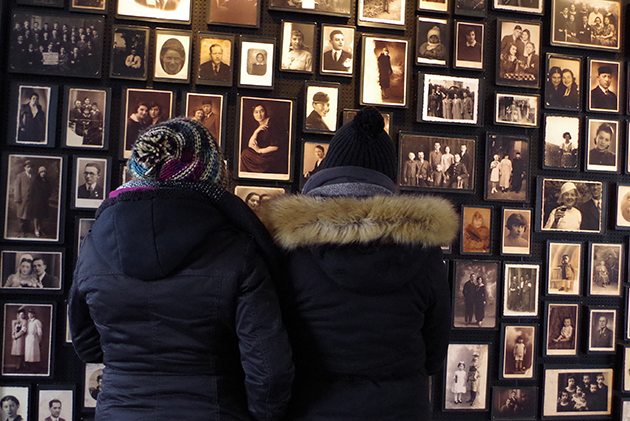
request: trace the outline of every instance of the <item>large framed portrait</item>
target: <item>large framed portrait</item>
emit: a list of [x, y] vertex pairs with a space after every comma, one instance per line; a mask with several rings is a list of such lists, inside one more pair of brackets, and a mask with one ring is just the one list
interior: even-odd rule
[[578, 48], [596, 49], [615, 52], [620, 50], [620, 37], [625, 29], [622, 24], [621, 2], [614, 0], [602, 0], [596, 3], [583, 2], [580, 7], [569, 0], [552, 0], [551, 45]]
[[226, 118], [224, 118], [226, 107], [226, 94], [215, 94], [186, 92], [183, 104], [183, 114], [188, 117], [196, 120], [202, 123], [210, 132], [218, 143], [223, 151], [225, 148], [225, 134]]
[[314, 74], [313, 58], [315, 54], [316, 40], [316, 23], [310, 23], [287, 21], [283, 20], [281, 28], [281, 46], [280, 71]]
[[617, 192], [616, 196], [617, 200], [616, 207], [616, 218], [615, 229], [630, 229], [630, 184], [618, 183], [617, 186]]
[[479, 103], [481, 91], [481, 80], [477, 78], [470, 78], [418, 73], [418, 100], [416, 122], [422, 122], [469, 125], [478, 126], [481, 120]]
[[103, 201], [108, 195], [110, 187], [111, 158], [82, 157], [74, 156], [73, 187], [73, 208], [80, 209], [97, 209]]
[[8, 377], [52, 377], [52, 360], [51, 356], [53, 345], [52, 335], [54, 304], [10, 303], [4, 303], [2, 375]]
[[547, 61], [545, 91], [545, 108], [554, 109], [578, 111], [582, 109], [581, 99], [582, 85], [582, 56], [570, 56], [551, 53], [546, 53]]
[[495, 92], [495, 106], [494, 125], [502, 125], [528, 128], [539, 127], [539, 112], [541, 108], [541, 99], [539, 95], [525, 95], [506, 93], [501, 93]]
[[82, 406], [83, 410], [92, 410], [96, 408], [97, 398], [102, 389], [102, 383], [104, 364], [98, 363], [86, 363], [84, 368], [83, 389], [83, 404]]
[[154, 32], [156, 33], [154, 71], [153, 79], [156, 81], [189, 83], [190, 79], [190, 67], [191, 59], [192, 35], [192, 31], [179, 31], [159, 28]]
[[322, 169], [321, 164], [327, 153], [329, 146], [329, 142], [319, 142], [304, 140], [302, 142], [302, 159], [300, 183], [300, 191], [308, 179]]
[[[24, 420], [29, 420], [30, 402], [30, 386], [22, 385], [11, 385], [8, 384], [0, 386], [0, 396], [3, 402], [6, 402], [6, 408], [13, 412], [16, 416], [20, 417]], [[3, 411], [7, 411], [4, 408], [3, 404]]]
[[444, 410], [463, 411], [483, 411], [488, 410], [488, 383], [490, 351], [490, 345], [483, 343], [450, 343], [448, 349], [445, 371], [444, 384]]
[[534, 387], [495, 387], [492, 388], [492, 420], [516, 420], [527, 419], [532, 420], [536, 419], [538, 407], [538, 388]]
[[456, 21], [455, 42], [454, 67], [458, 68], [482, 70], [484, 61], [485, 24], [480, 23]]
[[406, 0], [358, 0], [357, 25], [362, 26], [367, 26], [388, 28], [404, 30], [405, 20]]
[[107, 150], [109, 141], [109, 126], [111, 102], [111, 88], [98, 89], [65, 86], [65, 98], [63, 115], [64, 117], [65, 129], [62, 133], [62, 146], [67, 147], [87, 149]]
[[354, 69], [354, 57], [355, 47], [354, 43], [355, 35], [355, 26], [346, 26], [321, 24], [321, 41], [320, 74], [329, 75], [352, 77]]
[[619, 158], [621, 154], [619, 138], [619, 121], [611, 120], [604, 120], [587, 117], [586, 122], [587, 141], [586, 148], [587, 149], [585, 167], [586, 171], [603, 172], [620, 172], [620, 167]]
[[36, 250], [28, 248], [20, 248], [19, 250], [12, 248], [7, 250], [2, 250], [0, 263], [2, 270], [2, 285], [0, 292], [17, 293], [62, 293], [63, 265], [63, 250], [52, 251]]
[[493, 0], [493, 8], [496, 10], [500, 10], [532, 14], [543, 15], [544, 3], [542, 0], [528, 0], [524, 1], [504, 0]]
[[504, 272], [503, 317], [538, 317], [540, 268], [540, 264], [505, 263]]
[[112, 50], [110, 62], [110, 78], [147, 80], [149, 34], [150, 28], [146, 27], [121, 25], [114, 25], [112, 31]]
[[269, 6], [269, 10], [276, 10], [293, 12], [297, 12], [317, 14], [350, 18], [354, 4], [354, 3], [349, 0], [342, 0], [335, 2], [321, 2], [310, 0], [303, 1], [297, 0], [271, 0]]
[[553, 241], [548, 241], [547, 248], [547, 295], [570, 295], [579, 296], [581, 292], [582, 266], [582, 243], [575, 242]]
[[578, 170], [579, 168], [581, 145], [581, 119], [578, 117], [574, 117], [555, 115], [545, 115], [544, 120], [544, 151], [543, 168], [547, 169]]
[[[544, 366], [543, 408], [542, 413], [543, 418], [550, 417], [572, 419], [595, 416], [610, 416], [612, 412], [613, 378], [613, 369], [608, 367], [585, 367], [577, 368], [573, 366]], [[589, 392], [585, 392], [586, 384], [583, 379], [588, 375], [588, 384]], [[599, 379], [597, 382], [592, 379]]]
[[[353, 121], [356, 115], [360, 111], [357, 109], [344, 109], [342, 112], [342, 126], [346, 124], [351, 121]], [[384, 130], [387, 134], [391, 136], [391, 124], [393, 121], [393, 113], [380, 111], [380, 113], [384, 120]]]
[[615, 353], [617, 317], [617, 308], [595, 307], [589, 308], [589, 330], [588, 353]]
[[473, 193], [475, 189], [476, 138], [455, 138], [423, 135], [411, 133], [401, 132], [399, 136], [399, 160], [400, 164], [398, 180], [398, 185], [405, 189], [434, 189], [462, 193]]
[[71, 420], [75, 419], [74, 409], [75, 389], [74, 385], [48, 385], [40, 384], [37, 388], [37, 405], [38, 421], [67, 420]]
[[415, 62], [419, 65], [446, 66], [451, 49], [450, 36], [450, 25], [447, 19], [438, 19], [418, 16], [416, 19], [416, 57]]
[[617, 113], [621, 111], [620, 101], [617, 94], [621, 92], [620, 88], [621, 84], [621, 62], [594, 59], [588, 58], [588, 79], [590, 83], [587, 107], [587, 111], [597, 111], [609, 113]]
[[199, 32], [197, 45], [198, 47], [196, 80], [198, 84], [222, 86], [232, 86], [233, 80], [233, 71], [235, 64], [235, 55], [234, 51], [235, 35], [203, 32]]
[[[99, 16], [60, 14], [34, 13], [30, 11], [17, 11], [12, 14], [11, 26], [15, 28], [17, 23], [29, 22], [33, 30], [28, 33], [24, 31], [11, 31], [8, 60], [10, 72], [22, 74], [35, 74], [51, 76], [59, 76], [97, 78], [101, 76], [103, 49], [104, 18]], [[68, 32], [68, 28], [76, 27], [77, 32], [74, 38]], [[42, 30], [36, 36], [35, 25]], [[35, 45], [40, 45], [44, 48], [39, 50]], [[64, 38], [64, 27], [66, 32]]]
[[238, 87], [245, 87], [263, 89], [273, 89], [274, 83], [275, 65], [274, 61], [276, 40], [272, 38], [255, 37], [240, 35], [239, 44], [241, 53], [240, 62], [240, 67], [238, 79]]
[[450, 9], [451, 0], [418, 0], [417, 5], [417, 10], [422, 11], [441, 12], [448, 13]]
[[466, 206], [462, 206], [461, 215], [462, 220], [461, 229], [462, 231], [460, 236], [461, 240], [460, 254], [484, 254], [489, 255], [492, 251], [492, 220], [493, 208], [490, 206]]
[[533, 210], [530, 208], [502, 208], [502, 228], [501, 255], [531, 255], [531, 233]]
[[403, 38], [381, 37], [374, 35], [363, 35], [362, 40], [362, 68], [360, 94], [360, 105], [367, 105], [401, 107], [407, 107], [407, 88], [409, 81], [409, 41]]
[[235, 159], [238, 177], [245, 179], [256, 179], [286, 181], [292, 181], [294, 138], [294, 118], [295, 101], [289, 99], [263, 98], [244, 96], [238, 96], [239, 114], [237, 130], [238, 134], [238, 140], [235, 152]]
[[621, 291], [623, 268], [623, 244], [607, 243], [589, 243], [589, 295], [594, 296], [621, 296]]
[[305, 84], [305, 109], [303, 132], [329, 134], [333, 134], [337, 129], [337, 122], [339, 98], [339, 83], [329, 83], [323, 82], [307, 81]]
[[132, 1], [126, 0], [117, 0], [116, 17], [120, 19], [143, 20], [157, 22], [168, 22], [182, 24], [191, 24], [191, 0], [170, 0], [157, 2], [149, 0], [136, 0]]
[[285, 194], [286, 192], [285, 188], [273, 187], [251, 186], [236, 186], [234, 190], [234, 194], [243, 200], [248, 206], [252, 210], [257, 213], [261, 204], [262, 204], [267, 200], [274, 196]]
[[514, 324], [502, 324], [501, 368], [499, 372], [501, 379], [535, 379], [536, 375], [536, 369], [537, 335], [538, 325]]
[[488, 133], [486, 137], [486, 169], [485, 200], [500, 201], [525, 202], [529, 201], [529, 197], [530, 147], [530, 138], [524, 137], [510, 136]]
[[10, 110], [11, 119], [9, 125], [10, 133], [6, 140], [7, 144], [25, 146], [55, 147], [55, 138], [57, 107], [57, 95], [58, 87], [54, 85], [36, 85], [11, 83]]
[[498, 43], [497, 60], [497, 76], [496, 81], [497, 85], [518, 86], [536, 88], [540, 87], [541, 25], [540, 21], [519, 21], [498, 19], [497, 38]]
[[233, 2], [216, 0], [208, 2], [207, 24], [212, 25], [221, 25], [233, 27], [241, 27], [260, 28], [261, 3], [252, 1], [239, 1]]
[[574, 180], [538, 177], [538, 188], [541, 205], [537, 205], [537, 230], [544, 231], [555, 231], [572, 233], [602, 233], [604, 225], [607, 206], [603, 199], [606, 195], [606, 184], [598, 181]]
[[62, 196], [62, 187], [65, 183], [65, 172], [64, 157], [60, 156], [41, 155], [5, 154], [3, 162], [6, 170], [5, 181], [6, 185], [4, 239], [11, 240], [46, 242], [63, 242], [63, 230], [60, 223], [63, 219]]
[[453, 309], [452, 324], [453, 328], [472, 329], [497, 329], [497, 303], [499, 295], [498, 285], [499, 263], [495, 261], [468, 260], [454, 261]]
[[580, 325], [579, 322], [580, 305], [576, 303], [557, 303], [547, 302], [545, 314], [545, 345], [544, 356], [573, 356], [577, 355], [577, 351]]

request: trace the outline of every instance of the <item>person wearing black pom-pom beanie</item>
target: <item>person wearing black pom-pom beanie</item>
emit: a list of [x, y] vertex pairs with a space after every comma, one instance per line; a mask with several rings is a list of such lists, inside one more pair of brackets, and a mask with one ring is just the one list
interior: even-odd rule
[[260, 216], [285, 255], [286, 282], [279, 287], [280, 300], [293, 349], [296, 375], [287, 419], [338, 421], [426, 420], [430, 418], [429, 377], [440, 370], [447, 351], [450, 327], [450, 290], [440, 245], [450, 244], [458, 229], [458, 217], [451, 203], [439, 197], [398, 195], [395, 183], [398, 165], [394, 144], [384, 130], [383, 118], [376, 108], [366, 107], [337, 132], [321, 165], [323, 169], [308, 180], [301, 195], [290, 195], [274, 198], [262, 207]]

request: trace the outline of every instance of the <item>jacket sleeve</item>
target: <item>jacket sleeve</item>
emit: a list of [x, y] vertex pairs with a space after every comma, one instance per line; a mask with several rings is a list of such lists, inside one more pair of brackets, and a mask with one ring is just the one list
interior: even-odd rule
[[241, 363], [245, 373], [245, 384], [250, 415], [256, 420], [281, 420], [290, 399], [294, 370], [291, 351], [287, 334], [283, 324], [277, 294], [265, 263], [251, 244], [246, 255], [236, 310], [236, 328], [241, 356]]
[[100, 343], [100, 335], [89, 312], [89, 308], [85, 298], [79, 288], [79, 281], [75, 279], [71, 288], [68, 301], [68, 312], [70, 331], [73, 345], [77, 354], [82, 361], [93, 363], [103, 363], [103, 354]]

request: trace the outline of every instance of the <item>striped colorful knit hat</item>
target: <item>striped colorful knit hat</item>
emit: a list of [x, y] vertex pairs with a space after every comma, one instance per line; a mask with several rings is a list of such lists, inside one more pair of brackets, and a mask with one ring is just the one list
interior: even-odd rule
[[229, 181], [229, 177], [224, 158], [216, 141], [206, 127], [194, 120], [186, 118], [175, 118], [150, 127], [139, 135], [133, 147], [131, 156], [128, 161], [128, 169], [133, 176], [142, 180], [167, 181], [209, 181], [225, 189]]

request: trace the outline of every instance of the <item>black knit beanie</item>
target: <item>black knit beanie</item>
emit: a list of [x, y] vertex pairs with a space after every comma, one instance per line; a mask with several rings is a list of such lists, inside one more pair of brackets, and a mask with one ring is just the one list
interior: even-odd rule
[[365, 168], [377, 171], [396, 181], [398, 164], [395, 147], [390, 137], [384, 130], [384, 121], [382, 116], [376, 108], [369, 106], [359, 111], [353, 120], [340, 128], [332, 139], [327, 153], [321, 165], [322, 169], [335, 167], [354, 166]]

